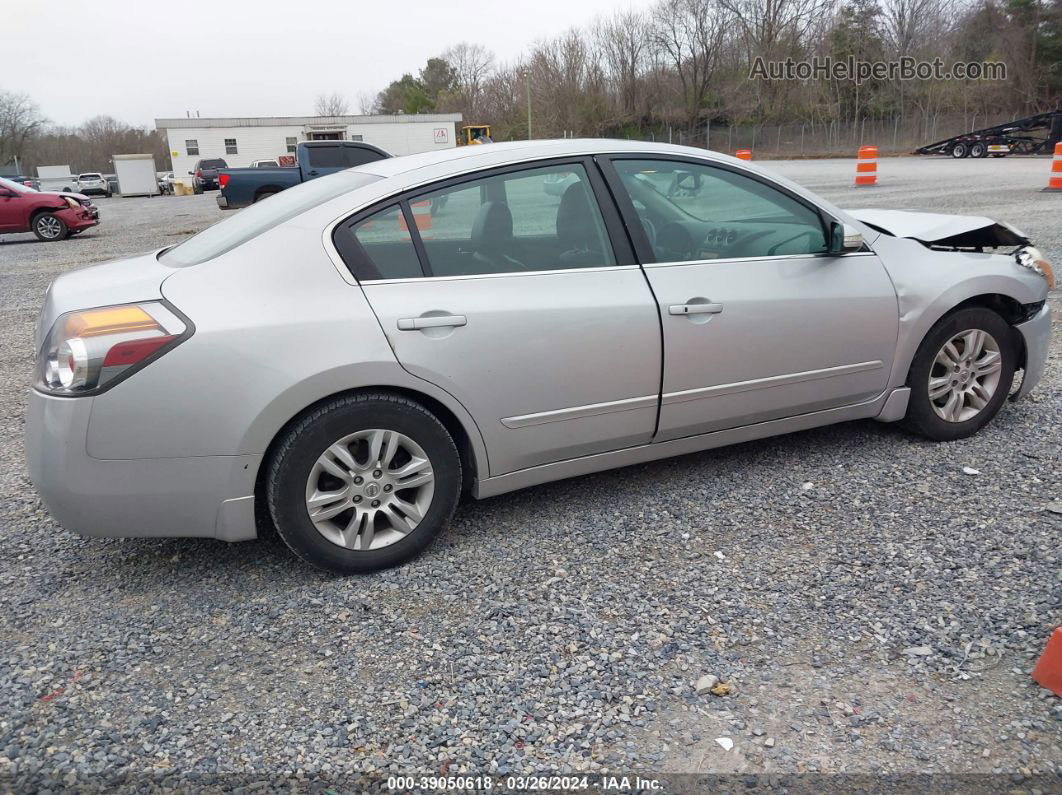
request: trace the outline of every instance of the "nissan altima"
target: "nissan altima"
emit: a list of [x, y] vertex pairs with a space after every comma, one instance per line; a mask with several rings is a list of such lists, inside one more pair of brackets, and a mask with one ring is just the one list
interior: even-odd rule
[[[844, 211], [761, 167], [703, 150], [628, 141], [565, 140], [490, 145], [381, 160], [303, 184], [245, 210], [170, 248], [65, 274], [49, 287], [39, 324], [36, 371], [27, 420], [28, 467], [43, 500], [62, 526], [86, 536], [200, 536], [232, 541], [251, 539], [268, 522], [300, 558], [325, 569], [348, 574], [395, 565], [422, 551], [447, 523], [464, 491], [478, 498], [587, 473], [860, 418], [897, 421], [931, 440], [951, 441], [976, 433], [1011, 399], [1026, 397], [1042, 376], [1049, 342], [1051, 267], [1022, 231], [986, 218], [882, 210]], [[555, 196], [542, 185], [563, 184]]]

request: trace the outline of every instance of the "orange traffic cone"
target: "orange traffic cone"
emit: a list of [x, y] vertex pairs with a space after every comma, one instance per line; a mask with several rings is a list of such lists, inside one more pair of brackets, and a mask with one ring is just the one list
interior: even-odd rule
[[1044, 651], [1032, 673], [1033, 679], [1042, 687], [1052, 691], [1056, 695], [1062, 697], [1062, 626], [1054, 630], [1048, 641]]
[[855, 181], [855, 186], [872, 186], [876, 185], [877, 169], [877, 146], [861, 146], [858, 151], [857, 160], [857, 165]]
[[1051, 173], [1049, 179], [1048, 185], [1044, 190], [1044, 192], [1062, 191], [1062, 141], [1055, 144]]
[[748, 149], [740, 149], [735, 152], [735, 157], [742, 160], [747, 161], [752, 161], [752, 151]]

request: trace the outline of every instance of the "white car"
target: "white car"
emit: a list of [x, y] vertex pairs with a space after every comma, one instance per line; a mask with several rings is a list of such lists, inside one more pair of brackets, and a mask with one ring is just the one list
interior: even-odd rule
[[77, 178], [77, 192], [87, 195], [94, 194], [99, 194], [108, 197], [112, 195], [110, 185], [102, 173], [96, 172], [81, 173]]
[[163, 174], [158, 177], [158, 184], [161, 194], [171, 194], [175, 191], [173, 186], [175, 181], [174, 172], [171, 171]]

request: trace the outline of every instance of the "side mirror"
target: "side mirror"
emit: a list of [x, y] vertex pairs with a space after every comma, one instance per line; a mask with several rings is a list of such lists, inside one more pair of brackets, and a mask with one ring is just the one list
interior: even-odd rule
[[830, 238], [829, 253], [837, 255], [859, 251], [863, 248], [864, 243], [861, 232], [853, 226], [833, 221], [830, 226]]
[[191, 171], [187, 171], [188, 175], [193, 175], [193, 172]]
[[676, 186], [681, 189], [689, 191], [698, 191], [701, 186], [701, 174], [692, 172], [676, 172], [675, 179]]

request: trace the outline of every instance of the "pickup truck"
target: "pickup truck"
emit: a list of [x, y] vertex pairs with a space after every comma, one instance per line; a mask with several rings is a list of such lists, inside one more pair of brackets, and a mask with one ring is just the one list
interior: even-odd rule
[[218, 206], [222, 209], [232, 209], [244, 207], [308, 180], [389, 157], [388, 153], [370, 144], [359, 142], [332, 141], [300, 142], [296, 150], [297, 166], [268, 168], [262, 167], [222, 169], [219, 173], [220, 192], [217, 198]]

